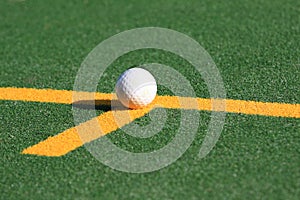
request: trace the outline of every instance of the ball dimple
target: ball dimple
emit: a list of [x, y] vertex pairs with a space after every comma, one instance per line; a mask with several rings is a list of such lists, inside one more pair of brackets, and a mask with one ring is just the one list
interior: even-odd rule
[[150, 104], [154, 99], [156, 95], [157, 89], [157, 85], [155, 79], [150, 72], [142, 68], [136, 68], [132, 68], [125, 71], [119, 78], [116, 84], [115, 88], [117, 96], [120, 102], [126, 107], [135, 109], [144, 107]]

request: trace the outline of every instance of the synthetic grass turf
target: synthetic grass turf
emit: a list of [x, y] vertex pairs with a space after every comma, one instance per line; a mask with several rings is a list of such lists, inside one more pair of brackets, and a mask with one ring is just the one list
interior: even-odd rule
[[[33, 87], [37, 88], [72, 89], [76, 73], [83, 59], [98, 43], [112, 35], [131, 28], [149, 26], [157, 26], [169, 28], [185, 33], [194, 38], [208, 51], [216, 63], [223, 78], [228, 98], [263, 101], [294, 103], [300, 103], [299, 86], [299, 5], [299, 1], [233, 1], [227, 2], [221, 1], [181, 2], [169, 1], [110, 2], [86, 1], [36, 1], [11, 2], [0, 2], [0, 55], [0, 86]], [[0, 101], [0, 145], [2, 157], [0, 166], [1, 180], [0, 191], [3, 199], [39, 198], [99, 198], [110, 199], [147, 198], [151, 199], [166, 198], [180, 199], [185, 198], [246, 198], [250, 196], [256, 200], [266, 196], [272, 199], [295, 198], [300, 195], [299, 148], [299, 120], [295, 119], [228, 114], [222, 135], [213, 151], [205, 159], [197, 160], [197, 155], [209, 118], [209, 112], [201, 112], [201, 126], [197, 137], [190, 149], [177, 162], [162, 170], [147, 174], [128, 174], [115, 171], [96, 161], [83, 147], [63, 157], [53, 158], [20, 155], [20, 151], [27, 147], [73, 126], [73, 120], [70, 106], [64, 105]], [[125, 68], [141, 63], [154, 61], [170, 65], [189, 78], [199, 97], [209, 97], [205, 85], [189, 64], [177, 57], [158, 51], [151, 50], [131, 53], [122, 57], [111, 66], [99, 84], [98, 91], [111, 92], [115, 79]], [[117, 131], [110, 136], [121, 146], [130, 149], [149, 149], [148, 144], [136, 144], [123, 137], [121, 131]], [[176, 120], [166, 126], [167, 134], [161, 133], [162, 141], [168, 141], [167, 135], [176, 127]], [[161, 89], [160, 94], [168, 93]], [[149, 143], [152, 149], [156, 144]]]

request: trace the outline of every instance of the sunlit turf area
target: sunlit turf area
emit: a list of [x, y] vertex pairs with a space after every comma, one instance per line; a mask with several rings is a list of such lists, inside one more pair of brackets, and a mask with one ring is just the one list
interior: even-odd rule
[[[300, 2], [295, 0], [239, 1], [161, 1], [105, 1], [79, 0], [71, 1], [5, 0], [0, 3], [0, 160], [0, 187], [1, 199], [250, 199], [298, 199], [300, 195], [300, 80], [299, 20], [300, 12]], [[219, 139], [214, 147], [206, 157], [199, 159], [198, 154], [207, 132], [212, 112], [209, 102], [210, 96], [208, 89], [199, 72], [187, 61], [175, 54], [157, 49], [144, 49], [131, 52], [120, 57], [107, 68], [99, 81], [97, 88], [97, 98], [110, 99], [118, 76], [128, 68], [146, 63], [161, 63], [171, 67], [184, 76], [191, 83], [200, 106], [196, 108], [200, 117], [197, 133], [191, 145], [179, 159], [162, 169], [146, 173], [127, 173], [113, 169], [96, 159], [84, 145], [97, 146], [102, 138], [107, 138], [120, 148], [134, 153], [151, 152], [162, 148], [171, 142], [181, 124], [181, 117], [180, 107], [171, 105], [173, 92], [163, 86], [158, 86], [158, 102], [166, 108], [164, 118], [155, 120], [165, 122], [160, 132], [149, 138], [135, 138], [111, 123], [110, 107], [104, 106], [95, 107], [98, 119], [107, 122], [106, 135], [82, 141], [76, 135], [72, 101], [72, 93], [77, 72], [86, 56], [102, 41], [123, 31], [144, 27], [161, 27], [178, 31], [196, 40], [210, 55], [216, 64], [224, 83], [227, 103], [225, 123]], [[151, 119], [151, 111], [133, 113], [132, 120], [142, 128], [155, 123]]]

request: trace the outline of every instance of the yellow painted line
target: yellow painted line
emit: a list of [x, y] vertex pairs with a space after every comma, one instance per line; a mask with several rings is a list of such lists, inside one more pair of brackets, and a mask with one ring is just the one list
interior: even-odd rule
[[[46, 89], [23, 88], [15, 88], [10, 87], [6, 88], [0, 88], [0, 100], [10, 100], [21, 101], [42, 102], [50, 103], [65, 104], [72, 104], [75, 100], [73, 102], [73, 91], [62, 90]], [[83, 92], [74, 92], [76, 97], [80, 98], [80, 100], [104, 99], [110, 100], [112, 98], [112, 94], [99, 93]], [[91, 96], [95, 98], [90, 98]]]
[[[199, 98], [168, 96], [157, 96], [154, 103], [164, 108], [183, 109], [194, 109], [212, 111], [221, 111], [246, 114], [270, 116], [300, 118], [300, 104], [273, 103], [269, 102], [260, 102], [241, 100], [234, 100], [228, 99], [224, 100], [218, 100]], [[64, 104], [71, 104], [77, 100], [84, 101], [90, 101], [94, 99], [99, 100], [106, 100], [110, 101], [113, 97], [113, 94], [69, 91], [65, 90], [44, 89], [22, 88], [14, 88], [11, 87], [7, 88], [0, 88], [0, 100], [8, 100], [27, 101], [40, 102]], [[195, 106], [195, 101], [198, 101], [198, 106]], [[218, 109], [218, 103], [222, 107]], [[73, 99], [74, 96], [78, 99]], [[220, 101], [220, 103], [216, 102]]]
[[[196, 98], [197, 103], [198, 101], [198, 105], [196, 108], [194, 103], [195, 99], [188, 97], [166, 96], [158, 96], [155, 100], [155, 104], [160, 105], [165, 108], [180, 109], [193, 109], [211, 111], [218, 111], [222, 112], [223, 111], [231, 113], [238, 113], [254, 115], [261, 115], [266, 116], [281, 117], [300, 118], [300, 104], [273, 103], [267, 102], [260, 102], [241, 100], [234, 100], [228, 99], [224, 100], [220, 99], [212, 99]], [[180, 102], [181, 101], [184, 103], [180, 104]]]
[[[152, 105], [146, 108], [137, 110], [125, 110], [109, 111], [97, 117], [65, 131], [55, 136], [49, 138], [24, 150], [22, 153], [26, 154], [30, 154], [50, 156], [59, 156], [64, 155], [88, 142], [114, 131], [136, 119], [143, 116], [155, 106], [173, 109], [191, 109], [237, 113], [278, 117], [283, 117], [300, 118], [300, 104], [293, 104], [247, 101], [243, 100], [219, 99], [210, 99], [172, 96], [157, 96]], [[74, 102], [81, 102], [82, 104], [90, 102], [94, 99], [99, 100], [105, 100], [109, 101], [113, 99], [113, 94], [82, 92], [76, 92], [63, 90], [43, 89], [19, 88], [0, 88], [0, 100], [13, 100], [24, 101], [45, 102], [67, 104], [71, 104]], [[98, 125], [102, 131], [99, 133]]]
[[[22, 154], [30, 154], [46, 156], [60, 156], [64, 155], [77, 148], [82, 146], [85, 143], [87, 143], [107, 134], [112, 132], [138, 118], [144, 116], [152, 108], [148, 107], [148, 108], [136, 110], [130, 110], [110, 111], [106, 112], [99, 116], [81, 124], [75, 127], [70, 128], [59, 134], [55, 136], [50, 137], [43, 141], [24, 150], [23, 150]], [[101, 132], [98, 131], [100, 127]]]
[[291, 104], [279, 103], [257, 102], [253, 101], [237, 100], [226, 100], [226, 112], [234, 113], [238, 113], [254, 115], [259, 115], [277, 117], [285, 117], [296, 118], [300, 118], [300, 104]]

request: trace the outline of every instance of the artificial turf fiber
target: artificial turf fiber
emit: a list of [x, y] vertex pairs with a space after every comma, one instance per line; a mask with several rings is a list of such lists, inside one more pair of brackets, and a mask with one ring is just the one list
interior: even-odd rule
[[[36, 0], [14, 1], [0, 2], [0, 87], [50, 88], [72, 90], [77, 71], [87, 54], [99, 43], [110, 36], [132, 28], [153, 26], [173, 29], [188, 35], [200, 43], [209, 53], [217, 65], [224, 82], [227, 98], [271, 102], [300, 103], [299, 87], [300, 67], [299, 62], [300, 4], [297, 0], [237, 1], [187, 1], [183, 2], [171, 1], [93, 1], [89, 0], [63, 1]], [[116, 171], [100, 163], [83, 147], [77, 149], [62, 157], [48, 157], [19, 154], [24, 149], [74, 126], [71, 105], [8, 101], [0, 101], [0, 172], [1, 176], [0, 187], [1, 199], [206, 199], [297, 199], [300, 195], [300, 127], [299, 119], [235, 114], [228, 114], [222, 134], [213, 150], [203, 160], [197, 157], [202, 142], [210, 119], [210, 112], [199, 111], [201, 118], [197, 135], [192, 145], [181, 158], [168, 167], [154, 172], [142, 174], [133, 174]], [[198, 97], [210, 97], [207, 88], [201, 77], [188, 62], [175, 55], [158, 50], [150, 49], [132, 52], [119, 58], [107, 70], [98, 85], [98, 92], [112, 92], [117, 77], [128, 67], [151, 62], [163, 63], [172, 67], [185, 76], [191, 83]], [[168, 122], [161, 133], [152, 138], [144, 140], [133, 138], [118, 130], [108, 136], [117, 146], [135, 152], [148, 152], [167, 144], [172, 138], [180, 120], [179, 110], [168, 110]], [[135, 121], [141, 125], [151, 123], [147, 117]], [[165, 87], [159, 87], [159, 95], [171, 94]], [[99, 115], [105, 111], [98, 110]]]

